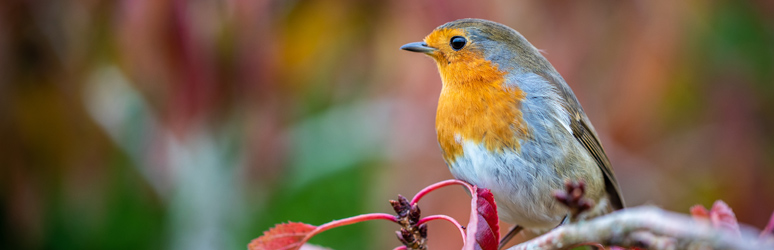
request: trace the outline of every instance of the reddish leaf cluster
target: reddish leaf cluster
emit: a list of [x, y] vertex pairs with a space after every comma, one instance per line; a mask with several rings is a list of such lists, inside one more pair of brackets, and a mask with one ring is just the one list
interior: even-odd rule
[[742, 237], [737, 220], [733, 211], [726, 203], [721, 200], [717, 200], [713, 205], [711, 209], [709, 210], [700, 205], [693, 206], [690, 210], [692, 216], [698, 220], [708, 220], [714, 227], [728, 232], [738, 237]]

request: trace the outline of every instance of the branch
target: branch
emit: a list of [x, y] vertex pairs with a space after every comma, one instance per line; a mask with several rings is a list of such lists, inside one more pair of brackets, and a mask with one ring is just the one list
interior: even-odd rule
[[685, 215], [666, 211], [656, 207], [647, 206], [626, 209], [590, 220], [561, 226], [541, 236], [515, 246], [509, 250], [534, 249], [560, 249], [570, 246], [593, 242], [630, 248], [636, 247], [650, 249], [772, 249], [774, 245], [762, 245], [753, 238], [743, 238], [714, 228], [708, 223], [703, 223]]

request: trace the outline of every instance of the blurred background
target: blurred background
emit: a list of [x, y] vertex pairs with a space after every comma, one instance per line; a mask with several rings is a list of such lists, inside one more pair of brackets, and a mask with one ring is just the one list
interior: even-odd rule
[[[628, 205], [652, 204], [685, 214], [694, 203], [709, 206], [716, 199], [727, 201], [742, 222], [762, 229], [774, 209], [774, 1], [493, 1], [489, 2], [318, 0], [281, 1], [225, 0], [174, 0], [74, 1], [2, 0], [0, 7], [0, 249], [245, 249], [248, 242], [278, 222], [299, 221], [315, 224], [368, 212], [392, 212], [388, 200], [399, 194], [410, 196], [428, 184], [451, 178], [441, 158], [434, 134], [434, 118], [441, 82], [431, 58], [397, 49], [405, 43], [419, 41], [438, 25], [460, 18], [475, 17], [501, 22], [523, 33], [548, 58], [573, 88], [600, 135], [610, 157]], [[311, 242], [336, 249], [391, 249], [399, 244], [393, 232], [397, 227], [382, 220], [343, 227], [318, 235]], [[469, 197], [459, 188], [446, 188], [430, 194], [420, 203], [424, 215], [447, 213], [466, 223]], [[431, 249], [459, 249], [461, 241], [449, 223], [432, 222], [429, 239]]]

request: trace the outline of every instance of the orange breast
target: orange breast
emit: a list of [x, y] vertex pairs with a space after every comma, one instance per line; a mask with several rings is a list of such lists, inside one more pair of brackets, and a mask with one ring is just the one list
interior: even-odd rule
[[526, 138], [528, 130], [518, 106], [525, 97], [525, 93], [516, 87], [503, 87], [505, 81], [504, 77], [505, 73], [497, 69], [496, 65], [476, 55], [470, 55], [464, 63], [449, 63], [438, 60], [438, 65], [443, 81], [443, 86], [439, 101], [436, 120], [436, 125], [438, 140], [443, 152], [444, 159], [449, 163], [455, 162], [456, 157], [463, 155], [462, 142], [468, 141], [483, 145], [489, 150], [495, 152], [502, 152], [506, 149], [519, 150], [519, 139]]

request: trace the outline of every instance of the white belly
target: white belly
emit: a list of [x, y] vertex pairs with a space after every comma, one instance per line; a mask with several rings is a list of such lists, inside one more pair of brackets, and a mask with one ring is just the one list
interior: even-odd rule
[[[457, 157], [454, 163], [449, 166], [452, 174], [457, 178], [481, 187], [490, 189], [494, 195], [500, 219], [509, 223], [517, 224], [529, 229], [538, 230], [551, 229], [559, 225], [567, 214], [569, 210], [553, 198], [553, 192], [563, 190], [565, 179], [577, 180], [581, 176], [594, 176], [597, 183], [590, 183], [586, 179], [587, 187], [603, 187], [602, 174], [591, 157], [581, 153], [556, 154], [546, 152], [561, 152], [565, 150], [552, 150], [550, 146], [558, 146], [563, 147], [572, 145], [546, 145], [527, 142], [523, 142], [519, 153], [508, 151], [500, 153], [494, 153], [489, 151], [482, 145], [469, 142], [463, 142], [464, 155]], [[587, 189], [587, 198], [591, 198], [598, 203], [603, 188], [592, 188], [593, 190]], [[572, 167], [582, 171], [563, 171], [566, 173], [558, 173], [554, 170], [558, 166]], [[567, 166], [568, 162], [577, 162], [572, 166]]]

